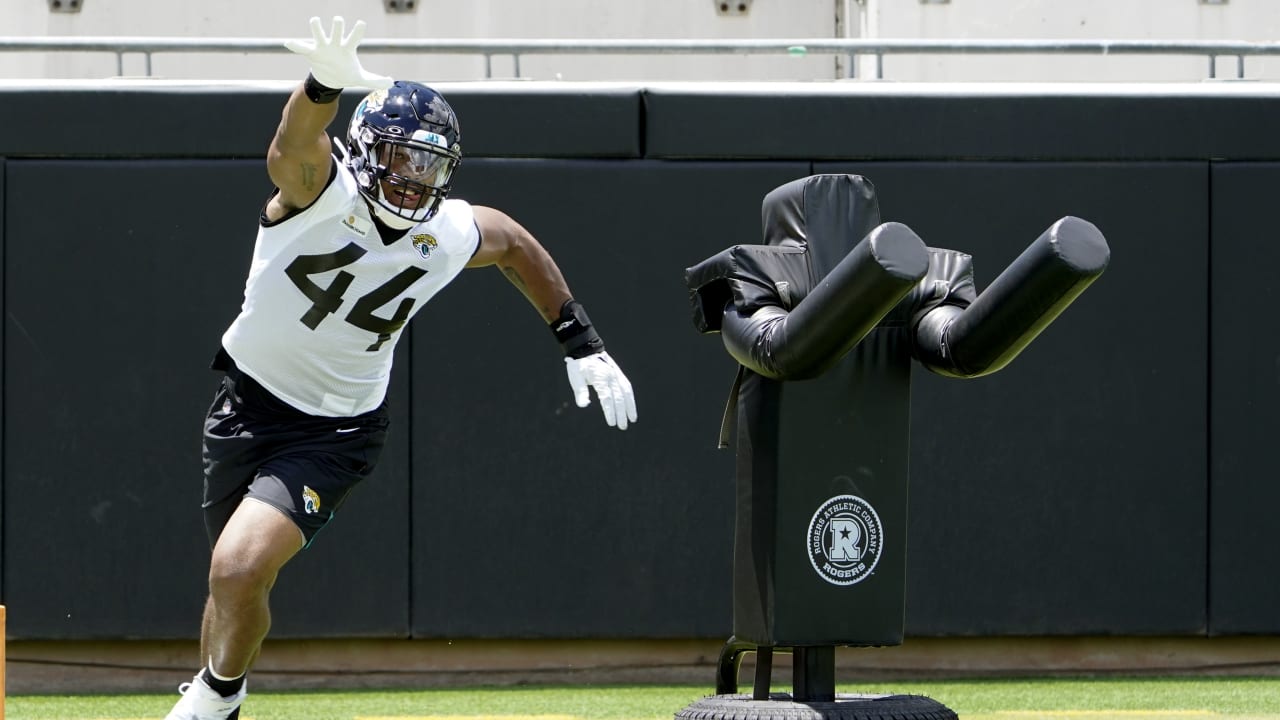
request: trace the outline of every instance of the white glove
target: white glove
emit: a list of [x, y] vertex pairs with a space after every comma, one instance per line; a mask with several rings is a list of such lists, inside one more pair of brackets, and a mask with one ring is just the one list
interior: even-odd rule
[[389, 88], [394, 82], [392, 78], [368, 72], [361, 65], [356, 53], [357, 47], [364, 37], [365, 21], [357, 21], [350, 33], [345, 35], [345, 21], [341, 16], [334, 16], [331, 32], [326, 36], [318, 17], [311, 17], [310, 22], [313, 40], [290, 40], [285, 42], [286, 48], [307, 58], [311, 65], [311, 73], [317, 82], [329, 88], [338, 89], [354, 86], [361, 86], [377, 89]]
[[637, 418], [636, 404], [632, 387], [629, 381], [607, 352], [601, 352], [580, 359], [569, 357], [565, 358], [567, 374], [578, 407], [587, 407], [590, 403], [589, 387], [595, 389], [607, 424], [624, 431], [630, 422], [635, 422]]

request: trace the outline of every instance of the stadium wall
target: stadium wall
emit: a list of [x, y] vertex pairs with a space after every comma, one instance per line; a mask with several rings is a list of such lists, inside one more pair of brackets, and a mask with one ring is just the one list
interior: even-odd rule
[[[914, 371], [906, 616], [908, 637], [1242, 636], [1280, 632], [1271, 509], [1280, 499], [1270, 457], [1280, 340], [1262, 321], [1280, 294], [1268, 268], [1280, 263], [1267, 202], [1280, 177], [1280, 94], [1270, 85], [1107, 86], [667, 85], [498, 83], [442, 85], [463, 120], [466, 153], [455, 195], [508, 210], [549, 247], [638, 391], [640, 422], [624, 434], [605, 427], [596, 408], [574, 408], [554, 341], [518, 293], [494, 269], [467, 273], [419, 314], [400, 347], [392, 390], [393, 434], [382, 465], [308, 551], [284, 571], [273, 600], [276, 639], [411, 638], [426, 640], [723, 638], [730, 632], [734, 459], [714, 442], [735, 366], [716, 337], [694, 332], [682, 270], [730, 245], [758, 242], [761, 197], [779, 184], [814, 173], [862, 173], [877, 186], [883, 219], [908, 223], [928, 244], [972, 253], [981, 289], [1060, 216], [1083, 216], [1104, 231], [1114, 253], [1109, 271], [1005, 371], [965, 382]], [[262, 158], [290, 86], [279, 83], [195, 85], [124, 81], [59, 85], [0, 84], [0, 184], [4, 286], [1, 594], [12, 640], [190, 639], [197, 634], [208, 555], [200, 511], [200, 421], [217, 381], [207, 364], [238, 308], [259, 209], [270, 188]]]

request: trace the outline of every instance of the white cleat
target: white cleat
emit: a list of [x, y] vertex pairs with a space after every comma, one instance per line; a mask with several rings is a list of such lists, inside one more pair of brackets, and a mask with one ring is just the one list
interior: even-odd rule
[[184, 683], [178, 687], [183, 696], [177, 703], [164, 720], [236, 720], [239, 715], [238, 709], [247, 694], [247, 682], [235, 696], [224, 698], [211, 688], [198, 674], [190, 683]]

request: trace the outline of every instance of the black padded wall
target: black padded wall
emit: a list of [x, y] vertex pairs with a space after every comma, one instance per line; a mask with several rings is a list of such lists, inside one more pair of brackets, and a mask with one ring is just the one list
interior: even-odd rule
[[[1268, 190], [1279, 179], [1274, 90], [1238, 84], [1048, 90], [793, 85], [752, 88], [462, 84], [444, 87], [461, 113], [467, 156], [457, 178], [457, 195], [509, 211], [548, 245], [638, 392], [640, 423], [624, 433], [605, 427], [598, 408], [574, 408], [557, 346], [532, 309], [495, 269], [469, 271], [422, 311], [399, 350], [392, 388], [393, 433], [382, 465], [308, 551], [286, 569], [275, 592], [275, 637], [721, 637], [730, 629], [733, 457], [714, 443], [735, 367], [717, 338], [694, 331], [682, 270], [731, 244], [760, 242], [760, 201], [771, 188], [817, 171], [863, 173], [876, 184], [884, 219], [907, 223], [930, 244], [972, 252], [980, 289], [1058, 217], [1071, 213], [1098, 224], [1114, 251], [1109, 271], [1010, 366], [987, 379], [947, 380], [917, 368], [913, 379], [906, 635], [1275, 634], [1280, 587], [1269, 580], [1269, 410], [1276, 395], [1274, 342], [1262, 319], [1273, 298]], [[200, 516], [199, 424], [217, 380], [206, 363], [239, 305], [258, 212], [269, 186], [261, 159], [291, 85], [211, 88], [111, 83], [42, 90], [0, 83], [0, 211], [4, 297], [0, 587], [12, 638], [195, 637], [209, 559]], [[339, 133], [359, 94], [342, 98]], [[31, 112], [42, 107], [88, 108], [84, 113]]]
[[[8, 528], [4, 520], [5, 513], [3, 476], [0, 476], [0, 598], [4, 598], [4, 566], [5, 537]], [[4, 158], [0, 156], [0, 252], [3, 252], [4, 242], [8, 235], [5, 217], [5, 186], [7, 174], [7, 164]], [[0, 408], [4, 408], [4, 338], [6, 334], [0, 330]], [[0, 468], [4, 468], [4, 438], [5, 414], [0, 411]], [[7, 296], [4, 280], [4, 273], [0, 271], [0, 311], [4, 311], [4, 300]]]
[[[5, 450], [7, 559], [4, 568], [11, 637], [188, 637], [198, 632], [209, 555], [201, 511], [200, 430], [218, 376], [207, 368], [223, 329], [239, 309], [259, 212], [269, 186], [261, 162], [10, 160], [6, 228], [5, 416]], [[287, 570], [275, 603], [277, 636], [406, 632], [407, 447], [401, 442], [399, 460], [392, 450], [368, 495], [383, 492], [381, 501], [358, 499], [340, 518], [343, 530], [326, 530], [317, 542], [325, 557], [305, 557]]]
[[[218, 378], [206, 368], [221, 333], [239, 307], [259, 210], [270, 188], [262, 159], [291, 85], [148, 87], [120, 83], [105, 89], [0, 89], [0, 126], [6, 129], [0, 153], [51, 159], [10, 161], [20, 191], [5, 199], [12, 208], [3, 239], [24, 238], [6, 260], [7, 337], [24, 340], [5, 356], [5, 417], [27, 417], [23, 423], [6, 423], [6, 477], [11, 478], [5, 528], [18, 559], [4, 567], [12, 637], [189, 636], [198, 630], [208, 562], [200, 510], [199, 421]], [[399, 348], [391, 392], [392, 432], [379, 471], [352, 494], [335, 523], [283, 571], [273, 597], [273, 637], [406, 636], [410, 631], [409, 455], [411, 451], [409, 341]], [[464, 121], [468, 166], [485, 153], [634, 158], [639, 154], [641, 111], [639, 88], [568, 86], [513, 96], [482, 84], [447, 90]], [[332, 131], [339, 136], [362, 93], [346, 92]], [[61, 114], [64, 127], [31, 107], [93, 107], [93, 113]], [[67, 207], [90, 220], [72, 237], [59, 224]], [[40, 568], [60, 567], [58, 579], [46, 583]], [[145, 126], [102, 119], [149, 117]], [[175, 158], [167, 160], [110, 161], [106, 158]], [[132, 572], [145, 576], [137, 582], [119, 582]]]
[[[265, 155], [293, 84], [276, 82], [241, 85], [176, 86], [144, 80], [141, 84], [120, 82], [85, 87], [0, 87], [0, 156], [95, 157], [261, 158]], [[516, 92], [482, 83], [438, 85], [459, 114], [466, 157], [639, 157], [641, 153], [641, 89], [627, 86], [559, 84]], [[340, 138], [364, 92], [354, 88], [343, 93], [332, 131]]]
[[[253, 230], [253, 215], [197, 214], [198, 202], [216, 192], [230, 207], [255, 200], [243, 181], [251, 169], [223, 163], [11, 160], [6, 235], [5, 417], [24, 420], [5, 423], [6, 524], [10, 539], [5, 588], [13, 636], [188, 635], [198, 626], [208, 554], [200, 512], [199, 421], [215, 387], [207, 364], [217, 346], [216, 327], [233, 317], [237, 301], [231, 238]], [[219, 224], [227, 237], [210, 237], [205, 230]]]
[[733, 494], [733, 453], [715, 448], [719, 424], [735, 368], [716, 337], [699, 336], [693, 329], [682, 269], [734, 242], [760, 242], [759, 205], [765, 191], [808, 172], [800, 163], [677, 164], [648, 162], [477, 161], [460, 170], [458, 195], [503, 209], [525, 224], [551, 252], [637, 393], [639, 422], [624, 432], [606, 427], [597, 405], [581, 410], [573, 404], [558, 346], [533, 309], [494, 268], [467, 271], [421, 314], [414, 333], [414, 633], [425, 636], [679, 637], [724, 635], [729, 629]]
[[806, 83], [745, 85], [709, 91], [696, 85], [655, 86], [646, 89], [646, 152], [649, 157], [676, 158], [942, 159], [965, 158], [1024, 160], [1151, 160], [1229, 158], [1280, 159], [1280, 138], [1267, 129], [1280, 122], [1280, 106], [1267, 88], [1241, 92], [1239, 86], [1209, 84], [1170, 86], [1100, 86], [1085, 92], [1076, 87], [1041, 84], [1030, 90], [1014, 85], [969, 86], [940, 84], [928, 86]]
[[535, 158], [638, 158], [643, 156], [643, 96], [641, 88], [622, 85], [556, 83], [523, 89], [488, 83], [453, 85], [438, 85], [458, 114], [462, 130], [464, 153], [467, 157]]
[[1211, 257], [1212, 317], [1209, 351], [1211, 393], [1210, 418], [1211, 471], [1210, 476], [1209, 629], [1212, 634], [1274, 633], [1279, 630], [1275, 609], [1280, 603], [1280, 584], [1274, 580], [1273, 560], [1280, 548], [1275, 532], [1274, 508], [1280, 505], [1280, 492], [1274, 467], [1275, 409], [1280, 400], [1280, 340], [1268, 319], [1280, 298], [1280, 288], [1269, 270], [1280, 263], [1280, 253], [1270, 228], [1274, 225], [1272, 195], [1280, 176], [1280, 163], [1223, 163], [1214, 165], [1212, 176], [1213, 203]]

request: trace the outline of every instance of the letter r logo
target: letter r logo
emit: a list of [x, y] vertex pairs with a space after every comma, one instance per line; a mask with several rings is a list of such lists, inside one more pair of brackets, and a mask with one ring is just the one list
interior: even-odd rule
[[843, 518], [833, 518], [830, 523], [831, 541], [830, 558], [833, 562], [846, 561], [859, 561], [861, 555], [858, 546], [860, 540], [861, 532], [856, 522]]

